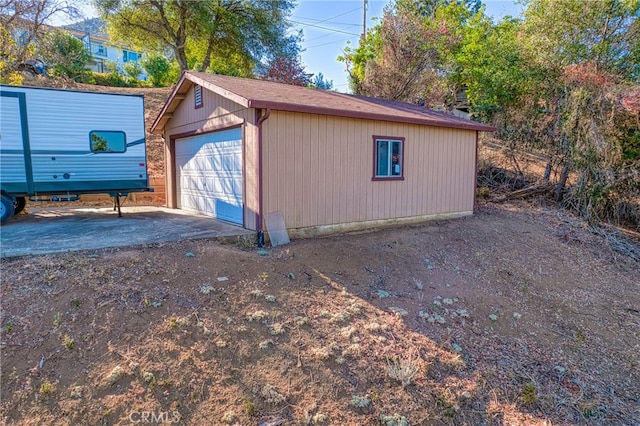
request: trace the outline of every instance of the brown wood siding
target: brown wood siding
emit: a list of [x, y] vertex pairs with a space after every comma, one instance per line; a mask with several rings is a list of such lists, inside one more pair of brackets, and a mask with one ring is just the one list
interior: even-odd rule
[[[264, 214], [282, 210], [287, 228], [301, 228], [314, 226], [473, 211], [474, 203], [475, 173], [475, 131], [421, 126], [409, 124], [343, 118], [309, 114], [272, 111], [270, 118], [263, 123]], [[404, 138], [404, 181], [373, 181], [373, 134]]]
[[176, 142], [174, 138], [214, 131], [241, 125], [243, 136], [243, 161], [244, 165], [243, 182], [244, 214], [244, 226], [248, 229], [256, 229], [256, 214], [258, 210], [258, 178], [256, 173], [258, 157], [257, 142], [257, 131], [255, 110], [247, 108], [208, 90], [202, 90], [203, 106], [195, 109], [194, 90], [192, 86], [165, 126], [165, 149], [167, 161], [167, 207], [177, 208], [177, 202], [175, 195], [175, 160], [172, 154], [171, 144]]

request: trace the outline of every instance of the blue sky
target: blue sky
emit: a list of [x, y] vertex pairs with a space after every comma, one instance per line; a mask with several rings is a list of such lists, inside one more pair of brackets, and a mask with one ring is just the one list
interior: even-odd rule
[[[362, 29], [363, 19], [363, 0], [299, 0], [298, 5], [293, 12], [291, 19], [295, 24], [295, 29], [302, 29], [304, 36], [302, 58], [308, 72], [316, 74], [321, 72], [327, 80], [333, 81], [334, 89], [341, 92], [348, 92], [348, 81], [344, 63], [338, 62], [336, 58], [341, 55], [344, 48], [349, 41], [352, 46], [357, 46]], [[512, 0], [483, 0], [487, 14], [497, 21], [506, 15], [519, 16], [523, 8]], [[383, 14], [384, 8], [390, 1], [368, 0], [367, 13], [367, 28], [372, 27]]]

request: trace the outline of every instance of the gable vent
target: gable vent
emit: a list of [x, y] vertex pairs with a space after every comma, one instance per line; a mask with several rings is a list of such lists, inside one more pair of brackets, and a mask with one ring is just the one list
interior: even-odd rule
[[202, 87], [199, 85], [195, 85], [194, 92], [195, 104], [195, 108], [199, 108], [203, 106], [202, 91]]

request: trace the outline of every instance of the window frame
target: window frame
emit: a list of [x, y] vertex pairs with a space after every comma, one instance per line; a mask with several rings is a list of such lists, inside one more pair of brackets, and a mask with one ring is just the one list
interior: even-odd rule
[[98, 44], [96, 45], [95, 54], [98, 55], [107, 57], [107, 50], [104, 44]]
[[[194, 88], [194, 109], [198, 109], [203, 107], [203, 93], [202, 86], [195, 83]], [[198, 103], [198, 98], [201, 101], [199, 102]], [[199, 98], [198, 96], [198, 91], [199, 93]]]
[[[91, 130], [89, 133], [89, 146], [91, 154], [121, 154], [127, 152], [127, 145], [126, 134], [124, 131], [104, 130]], [[93, 133], [105, 133], [118, 134], [122, 134], [123, 140], [123, 150], [113, 151], [105, 151], [95, 150], [93, 146], [92, 137]]]
[[[406, 147], [405, 137], [372, 135], [373, 145], [373, 170], [372, 181], [403, 181], [405, 178], [404, 171], [405, 173], [405, 164], [404, 160]], [[378, 141], [396, 142], [400, 142], [400, 152], [399, 156], [400, 172], [399, 176], [390, 174], [386, 175], [377, 175], [378, 163]], [[391, 161], [388, 166], [392, 166]]]

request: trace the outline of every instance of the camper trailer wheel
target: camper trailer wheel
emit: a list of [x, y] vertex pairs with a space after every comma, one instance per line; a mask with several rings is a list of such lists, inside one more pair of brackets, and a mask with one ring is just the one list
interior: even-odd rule
[[15, 202], [13, 203], [14, 205], [14, 215], [16, 215], [23, 211], [26, 205], [26, 198], [24, 197], [17, 197]]
[[1, 195], [0, 214], [0, 223], [3, 223], [13, 216], [14, 212], [14, 207], [13, 200], [7, 195], [3, 194]]

